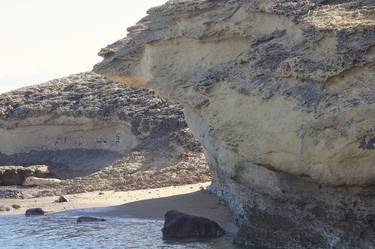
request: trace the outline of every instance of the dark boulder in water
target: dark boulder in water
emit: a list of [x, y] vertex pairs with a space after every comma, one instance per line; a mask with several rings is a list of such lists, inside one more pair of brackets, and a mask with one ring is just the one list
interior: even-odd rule
[[32, 216], [41, 216], [45, 215], [45, 211], [43, 209], [39, 208], [34, 208], [26, 210], [25, 216], [29, 217]]
[[92, 222], [103, 222], [107, 220], [100, 218], [90, 217], [86, 216], [88, 217], [80, 217], [77, 219], [77, 223]]
[[226, 232], [214, 221], [210, 220], [206, 218], [194, 216], [186, 214], [176, 211], [168, 211], [165, 215], [165, 222], [164, 226], [162, 230], [163, 236], [163, 240], [200, 240], [216, 238], [223, 236]]

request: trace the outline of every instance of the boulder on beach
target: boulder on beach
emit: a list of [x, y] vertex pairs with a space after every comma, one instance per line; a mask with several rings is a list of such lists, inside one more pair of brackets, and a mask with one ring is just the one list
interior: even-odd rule
[[45, 215], [45, 211], [41, 208], [30, 208], [32, 209], [27, 209], [25, 213], [25, 216], [29, 217], [32, 216], [41, 216]]
[[206, 218], [185, 214], [181, 212], [172, 210], [173, 211], [168, 211], [165, 215], [165, 222], [164, 226], [162, 230], [163, 236], [163, 240], [200, 240], [216, 238], [223, 236], [226, 232], [214, 221], [210, 220]]
[[68, 199], [64, 196], [59, 196], [59, 198], [55, 201], [58, 203], [64, 203], [68, 202]]
[[13, 208], [17, 210], [21, 208], [21, 206], [17, 204], [13, 204], [12, 207]]
[[22, 185], [28, 176], [29, 177], [33, 176], [35, 177], [46, 178], [55, 177], [55, 175], [54, 174], [50, 172], [49, 167], [45, 165], [37, 165], [28, 167], [18, 166], [0, 166], [0, 186], [5, 186]]
[[10, 208], [5, 206], [0, 206], [0, 212], [6, 212], [10, 211]]
[[28, 177], [23, 184], [23, 186], [33, 187], [34, 186], [52, 186], [57, 185], [61, 183], [61, 180], [54, 178], [42, 178], [32, 177]]
[[102, 222], [106, 221], [105, 219], [101, 218], [92, 217], [88, 216], [85, 216], [77, 218], [77, 223], [95, 222]]

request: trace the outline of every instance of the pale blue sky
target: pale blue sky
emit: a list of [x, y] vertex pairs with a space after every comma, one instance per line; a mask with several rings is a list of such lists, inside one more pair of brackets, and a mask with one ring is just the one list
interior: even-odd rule
[[50, 79], [84, 71], [91, 70], [93, 65], [102, 59], [96, 55], [101, 48], [125, 36], [127, 27], [131, 26], [143, 17], [148, 9], [166, 2], [166, 0], [0, 0], [0, 93], [27, 85], [41, 83]]

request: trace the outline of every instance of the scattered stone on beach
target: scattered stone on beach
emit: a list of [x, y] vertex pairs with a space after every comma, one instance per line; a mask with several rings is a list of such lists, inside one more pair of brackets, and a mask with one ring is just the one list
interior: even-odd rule
[[165, 222], [164, 226], [162, 230], [163, 236], [163, 240], [197, 240], [217, 238], [223, 236], [226, 232], [214, 221], [210, 220], [206, 218], [194, 216], [182, 213], [181, 212], [172, 210], [173, 211], [168, 211], [165, 215]]
[[0, 169], [0, 186], [5, 186], [22, 185], [28, 176], [29, 177], [33, 176], [35, 177], [46, 178], [55, 177], [49, 170], [48, 166], [44, 165], [37, 165], [35, 166], [26, 167], [20, 166], [1, 166]]
[[27, 210], [26, 209], [25, 216], [29, 217], [32, 216], [41, 216], [45, 215], [45, 211], [43, 209], [39, 208], [32, 208]]
[[57, 185], [61, 183], [61, 180], [53, 178], [42, 178], [32, 177], [28, 177], [23, 184], [23, 186], [27, 186], [31, 187], [36, 186], [52, 186]]
[[63, 196], [59, 196], [59, 198], [55, 201], [58, 203], [64, 203], [68, 202], [68, 199], [67, 198]]
[[43, 190], [38, 191], [40, 190], [38, 190], [32, 191], [32, 196], [31, 198], [49, 197], [55, 196], [59, 196], [60, 195], [56, 193], [52, 187], [55, 187], [53, 186], [47, 186], [52, 188], [51, 189], [50, 191], [49, 189]]
[[5, 206], [0, 206], [0, 212], [6, 212], [10, 211], [10, 208]]
[[19, 190], [2, 189], [0, 191], [0, 199], [24, 199], [25, 197], [23, 191]]
[[102, 222], [106, 221], [105, 219], [92, 217], [86, 216], [82, 216], [84, 217], [80, 217], [77, 219], [77, 223], [95, 222]]
[[17, 204], [13, 204], [12, 207], [12, 208], [17, 210], [21, 208], [21, 206]]

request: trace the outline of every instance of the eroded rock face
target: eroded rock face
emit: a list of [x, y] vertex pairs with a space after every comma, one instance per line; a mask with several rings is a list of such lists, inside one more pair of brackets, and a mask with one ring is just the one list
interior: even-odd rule
[[142, 146], [150, 140], [155, 142], [167, 139], [170, 134], [186, 128], [183, 114], [179, 106], [170, 104], [158, 97], [151, 91], [131, 88], [108, 80], [92, 72], [88, 72], [50, 81], [44, 84], [21, 89], [0, 95], [0, 165], [33, 165], [39, 163], [47, 164], [63, 178], [68, 177], [86, 175], [106, 166], [119, 159], [137, 147]]
[[37, 165], [28, 167], [18, 166], [4, 166], [0, 167], [0, 186], [22, 185], [28, 177], [35, 177], [46, 178], [55, 177], [55, 175], [49, 171], [49, 170], [48, 166], [44, 165]]
[[127, 37], [103, 49], [99, 54], [105, 59], [93, 69], [114, 80], [133, 86], [143, 86], [155, 89], [164, 96], [183, 104], [188, 124], [205, 149], [207, 157], [216, 175], [212, 190], [226, 199], [237, 215], [238, 221], [243, 227], [237, 241], [245, 245], [272, 248], [375, 248], [375, 228], [374, 224], [375, 136], [375, 2], [370, 0], [342, 1], [307, 0], [303, 1], [275, 0], [265, 1], [225, 0], [211, 1], [207, 0], [191, 1], [170, 1], [163, 6], [151, 9], [148, 16], [131, 28]]

